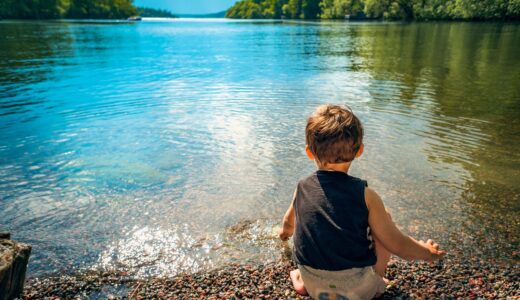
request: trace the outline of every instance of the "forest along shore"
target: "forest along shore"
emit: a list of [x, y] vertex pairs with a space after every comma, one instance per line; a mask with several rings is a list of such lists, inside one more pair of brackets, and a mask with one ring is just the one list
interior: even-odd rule
[[[124, 272], [97, 272], [93, 271], [78, 275], [29, 279], [26, 284], [23, 299], [43, 299], [47, 297], [58, 297], [62, 299], [89, 297], [116, 299], [149, 299], [153, 298], [176, 299], [311, 299], [296, 295], [292, 288], [288, 274], [296, 266], [289, 259], [259, 265], [243, 265], [233, 264], [212, 271], [178, 275], [172, 278], [160, 278], [136, 279]], [[487, 298], [514, 299], [520, 296], [520, 266], [516, 264], [499, 263], [492, 260], [484, 260], [477, 258], [463, 259], [451, 257], [446, 259], [441, 263], [432, 265], [427, 263], [409, 262], [398, 259], [391, 261], [387, 270], [387, 277], [390, 281], [382, 299], [457, 298]]]
[[106, 1], [84, 0], [65, 0], [43, 1], [2, 0], [0, 4], [0, 17], [7, 19], [47, 19], [74, 18], [103, 19], [124, 19], [137, 14], [137, 8], [133, 5], [131, 0]]
[[406, 0], [398, 1], [376, 0], [240, 0], [227, 10], [226, 17], [231, 18], [254, 19], [277, 19], [281, 18], [296, 19], [375, 19], [398, 20], [506, 20], [520, 20], [520, 2], [513, 0], [482, 1], [477, 5], [474, 0], [440, 1], [428, 1]]
[[136, 7], [131, 0], [106, 1], [86, 0], [67, 0], [37, 1], [3, 0], [0, 3], [0, 19], [76, 19], [126, 19], [132, 16], [172, 18], [177, 17], [167, 10], [144, 7]]

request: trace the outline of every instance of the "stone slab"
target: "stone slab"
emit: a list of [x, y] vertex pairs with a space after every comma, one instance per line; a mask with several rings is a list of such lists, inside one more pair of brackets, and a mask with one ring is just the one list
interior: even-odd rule
[[31, 251], [31, 246], [27, 244], [21, 243], [6, 239], [0, 239], [0, 300], [10, 300], [21, 296], [23, 289], [28, 262]]

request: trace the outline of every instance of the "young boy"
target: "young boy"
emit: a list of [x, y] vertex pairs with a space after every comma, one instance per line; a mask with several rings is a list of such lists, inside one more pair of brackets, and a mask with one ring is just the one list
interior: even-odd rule
[[363, 140], [363, 128], [358, 118], [348, 108], [332, 105], [324, 105], [319, 107], [308, 120], [306, 128], [306, 152], [309, 158], [315, 161], [318, 170], [298, 183], [292, 202], [284, 217], [280, 237], [284, 241], [294, 234], [294, 247], [293, 252], [298, 268], [290, 272], [290, 276], [297, 293], [304, 295], [308, 293], [313, 299], [370, 299], [383, 293], [385, 289], [384, 275], [387, 264], [392, 253], [406, 260], [419, 260], [432, 261], [442, 258], [446, 252], [439, 250], [439, 245], [430, 240], [426, 242], [416, 240], [402, 233], [394, 224], [378, 194], [368, 186], [366, 181], [347, 175], [352, 161], [362, 155], [364, 149]]

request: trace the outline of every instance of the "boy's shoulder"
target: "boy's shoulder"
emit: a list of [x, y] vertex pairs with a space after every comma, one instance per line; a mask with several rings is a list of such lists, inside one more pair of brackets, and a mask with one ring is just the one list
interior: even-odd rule
[[304, 184], [311, 182], [317, 183], [318, 182], [317, 175], [317, 171], [315, 171], [310, 174], [302, 178], [298, 181], [298, 187]]

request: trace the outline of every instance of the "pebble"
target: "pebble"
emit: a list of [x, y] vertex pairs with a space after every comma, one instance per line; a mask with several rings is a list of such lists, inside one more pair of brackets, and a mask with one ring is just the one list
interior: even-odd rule
[[[309, 299], [311, 298], [296, 295], [290, 282], [289, 273], [296, 266], [290, 261], [282, 260], [261, 265], [230, 265], [216, 270], [192, 274], [183, 274], [170, 278], [154, 278], [140, 279], [134, 278], [123, 272], [103, 272], [89, 271], [70, 276], [56, 276], [28, 279], [22, 299], [87, 299], [91, 298], [130, 299], [280, 299]], [[386, 291], [380, 299], [447, 299], [458, 298], [465, 299], [520, 298], [520, 265], [515, 263], [504, 264], [497, 267], [496, 262], [479, 259], [450, 258], [445, 260], [442, 268], [427, 263], [407, 262], [399, 259], [390, 261], [386, 276], [389, 281]]]

